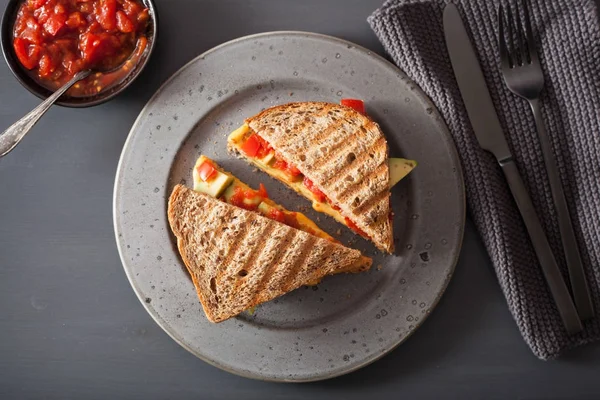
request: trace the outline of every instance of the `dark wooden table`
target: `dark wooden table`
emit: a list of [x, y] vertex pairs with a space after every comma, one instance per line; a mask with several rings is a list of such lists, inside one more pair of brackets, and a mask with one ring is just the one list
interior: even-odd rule
[[[220, 43], [247, 34], [276, 30], [307, 30], [338, 36], [382, 53], [382, 48], [366, 23], [366, 17], [384, 0], [158, 0], [161, 34], [158, 47], [149, 67], [127, 92], [108, 104], [88, 109], [53, 108], [15, 151], [0, 161], [0, 399], [147, 399], [277, 399], [454, 398], [600, 398], [600, 346], [580, 348], [551, 363], [537, 360], [525, 345], [508, 310], [488, 258], [471, 222], [467, 223], [464, 246], [456, 274], [437, 309], [418, 332], [390, 355], [356, 373], [329, 381], [310, 384], [275, 384], [249, 380], [223, 372], [195, 358], [172, 341], [148, 316], [128, 284], [117, 253], [112, 224], [112, 197], [114, 177], [120, 152], [132, 123], [147, 100], [165, 79], [195, 56]], [[5, 128], [40, 102], [17, 83], [4, 62], [0, 62], [0, 130]], [[8, 0], [0, 0], [3, 10]]]

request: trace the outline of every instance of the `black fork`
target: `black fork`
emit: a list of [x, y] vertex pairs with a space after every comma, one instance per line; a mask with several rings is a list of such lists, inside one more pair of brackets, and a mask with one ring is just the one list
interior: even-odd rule
[[[502, 74], [507, 87], [515, 94], [527, 100], [533, 112], [554, 202], [559, 221], [559, 225], [562, 243], [567, 263], [574, 300], [577, 307], [579, 316], [583, 320], [593, 317], [594, 312], [589, 290], [564, 193], [562, 187], [554, 154], [542, 117], [539, 101], [539, 97], [544, 85], [544, 78], [534, 41], [529, 13], [527, 5], [524, 1], [521, 5], [524, 17], [523, 22], [518, 11], [513, 16], [510, 8], [506, 10], [507, 22], [501, 5], [498, 10], [499, 42]], [[505, 22], [507, 28], [505, 33]]]

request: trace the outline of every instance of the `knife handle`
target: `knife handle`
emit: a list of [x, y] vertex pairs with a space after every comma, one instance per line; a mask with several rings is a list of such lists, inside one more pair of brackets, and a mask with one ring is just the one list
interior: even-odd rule
[[571, 297], [564, 279], [560, 271], [542, 226], [533, 206], [531, 199], [522, 180], [514, 160], [510, 158], [499, 162], [506, 177], [511, 191], [522, 217], [549, 288], [568, 334], [574, 334], [583, 330], [583, 326]]

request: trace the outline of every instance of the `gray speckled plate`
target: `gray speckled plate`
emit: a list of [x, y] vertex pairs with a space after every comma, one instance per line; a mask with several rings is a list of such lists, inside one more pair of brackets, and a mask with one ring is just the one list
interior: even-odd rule
[[[114, 197], [114, 223], [120, 255], [128, 278], [147, 311], [170, 336], [189, 351], [217, 367], [247, 377], [278, 381], [309, 381], [334, 377], [357, 369], [383, 356], [413, 333], [436, 305], [454, 271], [463, 235], [465, 208], [463, 181], [456, 151], [444, 124], [431, 102], [400, 70], [375, 54], [345, 41], [321, 35], [297, 32], [275, 32], [241, 38], [224, 44], [191, 61], [163, 85], [145, 107], [133, 127], [124, 148], [117, 173]], [[302, 288], [258, 308], [254, 315], [245, 314], [216, 325], [206, 321], [191, 281], [179, 257], [166, 218], [167, 199], [175, 183], [191, 183], [191, 167], [202, 152], [252, 186], [264, 182], [272, 198], [292, 210], [309, 203], [264, 174], [253, 172], [246, 163], [230, 156], [226, 150], [226, 136], [248, 117], [267, 107], [291, 101], [312, 100], [338, 102], [342, 96], [365, 99], [369, 115], [381, 124], [390, 146], [391, 155], [419, 160], [418, 169], [393, 189], [394, 226], [397, 252], [392, 256], [383, 256], [369, 243], [357, 237], [331, 219], [310, 211], [306, 213], [332, 235], [341, 230], [340, 240], [374, 257], [374, 268], [365, 274], [327, 277], [318, 287]]]

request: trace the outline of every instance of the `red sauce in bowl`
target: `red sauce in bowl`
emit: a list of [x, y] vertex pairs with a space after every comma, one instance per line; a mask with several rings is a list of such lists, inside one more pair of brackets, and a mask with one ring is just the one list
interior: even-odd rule
[[98, 73], [74, 85], [66, 94], [75, 97], [87, 97], [108, 89], [122, 81], [139, 60], [147, 45], [145, 34], [149, 19], [149, 10], [138, 0], [27, 0], [20, 7], [15, 21], [13, 43], [16, 56], [23, 67], [28, 70], [33, 78], [48, 89], [55, 90], [72, 78], [79, 71], [89, 69], [109, 70], [121, 67], [107, 74]]

